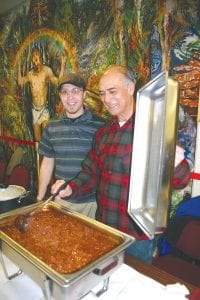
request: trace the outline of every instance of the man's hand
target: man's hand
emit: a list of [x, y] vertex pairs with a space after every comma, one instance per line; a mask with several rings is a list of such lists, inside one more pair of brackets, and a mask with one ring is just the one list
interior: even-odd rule
[[[72, 194], [72, 190], [70, 186], [68, 184], [67, 187], [59, 192], [59, 193], [56, 197], [56, 199], [60, 199], [70, 196]], [[65, 181], [63, 180], [58, 180], [52, 185], [51, 189], [51, 193], [54, 194], [55, 194], [58, 189], [61, 185], [65, 183]]]

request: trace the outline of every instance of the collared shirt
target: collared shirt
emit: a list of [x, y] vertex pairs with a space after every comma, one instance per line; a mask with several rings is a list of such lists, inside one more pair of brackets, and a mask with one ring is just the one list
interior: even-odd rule
[[121, 127], [120, 127], [117, 119], [115, 118], [97, 131], [92, 147], [83, 163], [83, 168], [79, 175], [69, 183], [73, 191], [73, 194], [78, 195], [90, 193], [92, 191], [97, 191], [97, 206], [98, 204], [96, 219], [108, 225], [118, 229], [133, 236], [137, 239], [145, 238], [142, 232], [128, 214], [127, 210], [130, 175], [134, 122], [135, 117], [134, 115]]
[[[91, 147], [94, 134], [105, 122], [102, 118], [91, 113], [89, 110], [85, 109], [84, 113], [79, 117], [75, 119], [69, 118], [65, 115], [57, 119], [53, 119], [49, 121], [43, 132], [42, 138], [38, 150], [39, 154], [51, 158], [55, 158], [55, 179], [63, 179], [67, 181], [71, 180], [81, 169], [81, 164], [85, 157], [87, 153]], [[87, 202], [96, 201], [94, 192], [89, 195], [86, 195], [79, 198], [71, 198], [69, 202]]]
[[94, 142], [92, 147], [83, 163], [83, 168], [78, 177], [77, 177], [69, 184], [73, 188], [73, 192], [80, 194], [86, 194], [89, 192], [96, 190], [97, 194], [97, 205], [98, 205], [96, 217], [99, 221], [130, 234], [139, 238], [136, 230], [141, 233], [127, 212], [127, 208], [129, 185], [131, 160], [134, 119], [133, 115], [121, 128], [118, 122], [117, 118], [115, 118], [96, 133]]

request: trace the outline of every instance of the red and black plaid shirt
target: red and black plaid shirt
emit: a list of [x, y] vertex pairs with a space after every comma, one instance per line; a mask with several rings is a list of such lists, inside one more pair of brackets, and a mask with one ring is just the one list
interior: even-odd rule
[[96, 191], [97, 201], [97, 220], [131, 235], [138, 239], [143, 237], [142, 232], [128, 214], [127, 210], [131, 162], [132, 146], [134, 123], [134, 115], [121, 128], [116, 117], [110, 122], [98, 130], [95, 136], [92, 147], [82, 165], [82, 170], [75, 179], [70, 182], [74, 194], [83, 195], [91, 192], [92, 191]]

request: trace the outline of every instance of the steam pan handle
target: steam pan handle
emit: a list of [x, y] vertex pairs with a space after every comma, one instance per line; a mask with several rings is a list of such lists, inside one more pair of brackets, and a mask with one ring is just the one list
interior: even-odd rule
[[112, 269], [117, 266], [118, 262], [118, 257], [115, 257], [114, 261], [113, 261], [106, 266], [101, 269], [99, 268], [94, 269], [93, 272], [93, 273], [97, 275], [102, 276], [104, 275]]

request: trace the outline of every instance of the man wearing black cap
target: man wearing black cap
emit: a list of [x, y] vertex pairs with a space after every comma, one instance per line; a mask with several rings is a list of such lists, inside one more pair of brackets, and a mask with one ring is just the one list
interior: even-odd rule
[[[59, 79], [58, 88], [60, 99], [65, 109], [63, 115], [59, 118], [52, 120], [50, 120], [43, 132], [42, 138], [39, 147], [38, 151], [43, 157], [40, 169], [38, 193], [37, 200], [40, 201], [45, 197], [48, 186], [54, 173], [56, 179], [63, 179], [68, 181], [74, 177], [81, 169], [81, 164], [91, 146], [93, 135], [104, 123], [103, 119], [91, 113], [88, 109], [84, 107], [84, 97], [86, 93], [86, 84], [83, 78], [78, 74], [71, 73]], [[95, 219], [96, 205], [96, 197], [95, 193], [90, 193], [89, 195], [81, 197], [73, 198], [73, 197], [67, 202], [67, 206], [71, 209], [84, 214]], [[58, 200], [66, 206], [66, 201]]]

